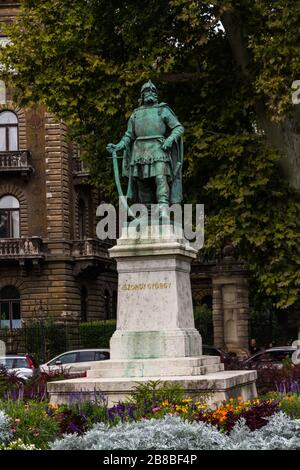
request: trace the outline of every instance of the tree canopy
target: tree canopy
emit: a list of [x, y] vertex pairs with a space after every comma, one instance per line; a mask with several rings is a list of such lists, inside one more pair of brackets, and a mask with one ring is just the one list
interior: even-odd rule
[[70, 136], [81, 144], [91, 165], [94, 182], [109, 200], [115, 193], [110, 164], [105, 158], [105, 147], [108, 142], [117, 142], [125, 129], [127, 119], [136, 106], [142, 83], [150, 78], [157, 84], [162, 101], [169, 103], [185, 127], [185, 162], [184, 181], [186, 201], [204, 203], [206, 208], [206, 250], [221, 248], [228, 240], [233, 244], [240, 259], [244, 260], [257, 289], [273, 298], [279, 307], [291, 306], [297, 299], [300, 281], [299, 224], [300, 207], [299, 194], [292, 189], [300, 183], [299, 148], [299, 107], [292, 106], [291, 87], [300, 70], [299, 37], [300, 3], [293, 0], [63, 0], [23, 0], [18, 20], [6, 30], [12, 42], [2, 50], [0, 60], [4, 65], [3, 74], [16, 90], [16, 99], [22, 107], [41, 102], [68, 125]]

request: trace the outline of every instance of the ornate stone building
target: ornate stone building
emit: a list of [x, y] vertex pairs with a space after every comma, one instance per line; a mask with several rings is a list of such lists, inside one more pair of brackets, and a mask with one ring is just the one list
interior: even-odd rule
[[[94, 320], [114, 317], [116, 310], [116, 276], [113, 264], [107, 255], [107, 245], [96, 238], [96, 208], [101, 200], [100, 194], [88, 184], [88, 171], [80, 160], [77, 147], [67, 142], [65, 125], [59, 122], [42, 107], [31, 109], [20, 109], [13, 103], [11, 94], [2, 81], [0, 87], [0, 293], [1, 327], [17, 328], [29, 319], [44, 317], [68, 320]], [[13, 20], [19, 6], [17, 1], [0, 1], [0, 22]], [[0, 37], [2, 44], [8, 39]]]

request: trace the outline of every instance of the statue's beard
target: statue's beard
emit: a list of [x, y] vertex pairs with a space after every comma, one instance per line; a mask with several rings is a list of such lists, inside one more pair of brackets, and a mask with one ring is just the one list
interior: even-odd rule
[[144, 103], [148, 104], [152, 104], [157, 102], [157, 95], [155, 94], [148, 94], [144, 96]]

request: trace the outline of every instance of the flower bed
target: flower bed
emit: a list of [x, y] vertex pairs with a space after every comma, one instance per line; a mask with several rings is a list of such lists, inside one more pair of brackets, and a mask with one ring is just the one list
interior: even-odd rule
[[[28, 399], [25, 394], [18, 395], [16, 400], [12, 393], [9, 398], [0, 400], [0, 448], [29, 450], [55, 448], [90, 448], [92, 444], [98, 449], [114, 449], [149, 448], [192, 449], [213, 448], [213, 442], [220, 442], [219, 448], [240, 448], [248, 442], [250, 447], [255, 445], [253, 435], [262, 440], [262, 449], [266, 444], [266, 431], [277, 419], [280, 426], [284, 421], [288, 427], [294, 448], [298, 445], [294, 439], [299, 438], [298, 431], [300, 420], [300, 395], [296, 393], [283, 393], [273, 392], [262, 398], [244, 401], [239, 397], [215, 406], [208, 406], [207, 395], [200, 396], [198, 402], [184, 396], [184, 390], [178, 386], [158, 381], [153, 381], [137, 386], [133, 392], [129, 401], [125, 403], [119, 403], [112, 407], [108, 407], [106, 398], [100, 393], [94, 392], [93, 401], [84, 401], [80, 393], [73, 396], [73, 403], [69, 405], [52, 405], [43, 400], [40, 393], [35, 393], [35, 400]], [[165, 426], [165, 441], [149, 439], [156, 426]], [[138, 440], [136, 433], [143, 428], [150, 434]], [[241, 432], [246, 436], [243, 442], [238, 441], [234, 436]], [[277, 433], [274, 431], [272, 446], [276, 448]], [[211, 437], [207, 440], [203, 437], [205, 433]], [[128, 439], [121, 438], [126, 431]], [[110, 437], [103, 439], [103, 434]], [[159, 447], [163, 445], [170, 447]]]
[[[30, 450], [41, 449], [143, 449], [210, 449], [215, 447], [227, 449], [256, 448], [265, 448], [269, 445], [283, 449], [286, 444], [285, 438], [292, 441], [287, 448], [300, 448], [300, 394], [281, 395], [272, 393], [268, 398], [249, 401], [243, 401], [239, 398], [230, 400], [212, 408], [202, 401], [195, 402], [189, 398], [184, 398], [175, 402], [167, 399], [151, 404], [147, 401], [142, 408], [136, 403], [120, 403], [109, 409], [105, 401], [89, 402], [77, 402], [70, 405], [51, 405], [44, 402], [32, 401], [27, 402], [7, 400], [0, 402], [0, 429], [0, 444], [2, 449]], [[275, 429], [278, 423], [285, 431], [280, 435]], [[160, 437], [154, 440], [156, 429], [160, 429]], [[236, 436], [244, 435], [243, 440]]]

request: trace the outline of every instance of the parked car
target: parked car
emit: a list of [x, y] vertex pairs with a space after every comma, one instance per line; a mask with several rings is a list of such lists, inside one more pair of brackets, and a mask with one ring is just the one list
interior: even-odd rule
[[223, 362], [224, 364], [229, 357], [229, 354], [220, 348], [219, 348], [215, 346], [207, 345], [203, 345], [203, 355], [215, 356], [219, 356], [221, 360], [222, 364]]
[[26, 380], [33, 376], [34, 373], [37, 369], [37, 364], [33, 356], [27, 354], [24, 355], [9, 355], [0, 357], [0, 365], [5, 367], [9, 371], [7, 372], [12, 372], [22, 379]]
[[244, 367], [248, 369], [254, 369], [267, 367], [273, 365], [279, 368], [282, 367], [282, 361], [286, 358], [292, 358], [293, 353], [298, 349], [292, 346], [282, 346], [280, 347], [275, 347], [260, 351], [254, 354], [248, 358], [243, 361]]
[[74, 373], [78, 373], [86, 371], [90, 369], [93, 362], [97, 361], [108, 360], [110, 357], [110, 353], [109, 349], [83, 349], [79, 350], [75, 350], [66, 352], [57, 356], [46, 363], [40, 366], [40, 371], [44, 372], [48, 372], [60, 370], [64, 370], [71, 374]]

